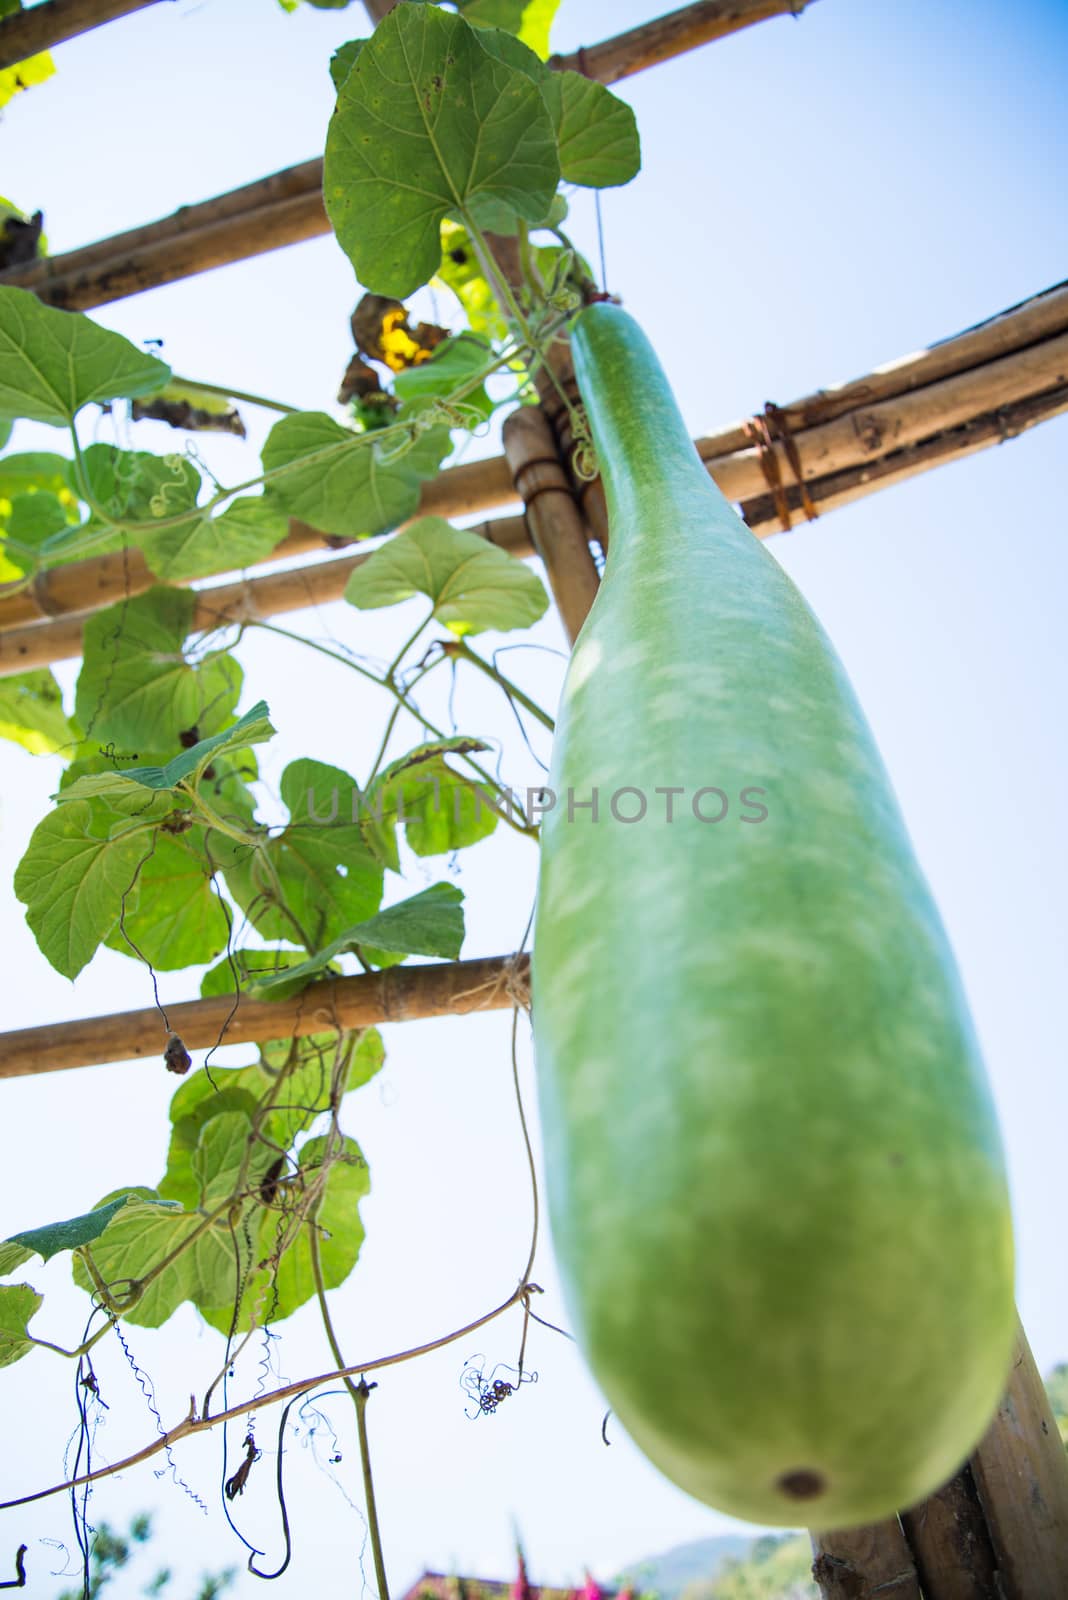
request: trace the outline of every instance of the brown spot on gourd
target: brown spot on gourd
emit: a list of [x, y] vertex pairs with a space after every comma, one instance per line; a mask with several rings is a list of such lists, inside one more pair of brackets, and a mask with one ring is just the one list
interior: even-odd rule
[[827, 1481], [823, 1474], [815, 1470], [802, 1468], [792, 1470], [782, 1474], [776, 1481], [776, 1487], [792, 1500], [805, 1501], [816, 1499], [824, 1493], [827, 1487]]

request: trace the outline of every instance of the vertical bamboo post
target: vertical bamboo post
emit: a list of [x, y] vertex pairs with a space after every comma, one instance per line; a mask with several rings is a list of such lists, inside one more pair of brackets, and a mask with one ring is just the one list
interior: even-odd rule
[[916, 1565], [925, 1600], [1006, 1600], [998, 1576], [997, 1562], [970, 1468], [966, 1466], [939, 1491], [900, 1517]]
[[596, 595], [599, 580], [589, 545], [586, 528], [570, 488], [551, 425], [541, 407], [520, 406], [504, 421], [503, 441], [516, 489], [525, 506], [532, 540], [543, 564], [569, 640], [573, 644]]
[[1055, 1597], [1068, 1597], [1068, 1459], [1023, 1328], [1019, 1327], [1007, 1388], [995, 1418], [969, 1463], [995, 1552], [1003, 1600], [1051, 1600]]
[[923, 1600], [915, 1565], [897, 1517], [876, 1524], [838, 1532], [813, 1532], [811, 1536], [815, 1555], [812, 1574], [825, 1600]]

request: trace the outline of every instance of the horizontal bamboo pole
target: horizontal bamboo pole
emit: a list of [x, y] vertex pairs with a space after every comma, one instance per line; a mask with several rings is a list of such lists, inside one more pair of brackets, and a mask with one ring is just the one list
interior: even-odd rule
[[[887, 362], [864, 376], [823, 389], [778, 408], [792, 434], [833, 420], [841, 415], [921, 388], [1068, 331], [1068, 282], [1060, 282], [956, 334], [951, 335], [913, 353]], [[716, 432], [717, 453], [724, 454], [746, 448], [751, 442], [744, 420]]]
[[699, 0], [695, 3], [639, 26], [605, 42], [567, 54], [550, 56], [549, 65], [555, 68], [576, 70], [607, 85], [755, 24], [782, 15], [798, 16], [812, 0]]
[[[1015, 437], [1040, 423], [1068, 411], [1068, 385], [1007, 406], [916, 444], [897, 450], [878, 460], [805, 483], [818, 515], [839, 509], [884, 488], [888, 488], [931, 469], [958, 460]], [[742, 514], [754, 533], [763, 539], [782, 530], [779, 514], [771, 494], [741, 503]], [[791, 515], [799, 521], [807, 520], [800, 489], [791, 485], [785, 492]]]
[[[929, 470], [1014, 437], [1045, 419], [1068, 412], [1068, 385], [1058, 390], [1006, 407], [876, 461], [806, 484], [810, 498], [820, 516]], [[199, 590], [194, 627], [205, 630], [228, 622], [264, 618], [340, 599], [352, 571], [368, 557], [366, 553]], [[50, 621], [0, 631], [0, 678], [80, 655], [85, 612]], [[520, 558], [536, 553], [524, 517], [506, 517], [485, 522], [472, 530]], [[766, 494], [740, 507], [754, 534], [763, 539], [780, 531], [779, 513], [772, 498]], [[129, 592], [143, 592], [153, 580], [141, 562]], [[122, 557], [107, 558], [117, 587], [109, 599], [121, 597]], [[798, 488], [789, 488], [786, 495], [792, 512], [800, 521], [805, 515]]]
[[[793, 435], [804, 480], [816, 479], [872, 461], [979, 416], [1068, 383], [1068, 331], [1037, 344], [934, 383], [858, 409]], [[754, 446], [722, 455], [715, 440], [697, 440], [698, 450], [728, 500], [744, 501], [767, 493], [768, 484], [760, 459], [761, 452]], [[784, 484], [794, 480], [785, 446], [777, 440], [773, 447]]]
[[[105, 240], [0, 273], [0, 284], [12, 284], [34, 290], [44, 301], [64, 309], [85, 310], [212, 268], [324, 234], [330, 230], [321, 199], [322, 161], [315, 159], [199, 204], [184, 207], [171, 216]], [[798, 12], [813, 0], [699, 0], [652, 22], [553, 63], [566, 66], [583, 61], [586, 75], [610, 83], [774, 15]]]
[[14, 66], [31, 56], [116, 19], [158, 2], [158, 0], [46, 0], [16, 13], [0, 21], [0, 70]]
[[0, 1034], [0, 1080], [110, 1062], [149, 1058], [161, 1061], [169, 1031], [177, 1034], [188, 1050], [304, 1036], [311, 1033], [502, 1009], [529, 1002], [529, 957], [520, 955], [488, 957], [450, 963], [393, 967], [383, 971], [318, 982], [291, 999], [271, 1002], [241, 997], [231, 1018], [236, 997], [229, 995], [166, 1006], [167, 1027], [159, 1009], [154, 1007]]
[[[230, 625], [256, 621], [328, 603], [342, 598], [351, 573], [371, 557], [372, 551], [365, 550], [353, 555], [301, 568], [285, 570], [197, 590], [191, 632], [203, 632]], [[87, 613], [77, 613], [47, 624], [30, 625], [0, 633], [0, 678], [80, 656]], [[534, 555], [534, 548], [523, 516], [497, 519], [474, 527], [470, 530], [518, 557]], [[145, 581], [136, 592], [142, 592], [152, 585]]]
[[[828, 477], [832, 468], [809, 468], [808, 462], [832, 455], [840, 462], [844, 450], [862, 470], [856, 482], [863, 485], [865, 472], [887, 470], [871, 462], [870, 447], [901, 450], [925, 428], [943, 434], [963, 409], [973, 413], [959, 426], [972, 426], [986, 399], [989, 415], [1004, 411], [1021, 384], [1046, 381], [1051, 371], [1036, 376], [1029, 363], [1039, 361], [1056, 372], [1064, 354], [1050, 358], [1050, 341], [1068, 332], [1068, 288], [1061, 284], [961, 334], [832, 391], [821, 391], [780, 409], [783, 417], [823, 416], [828, 406], [836, 413], [844, 395], [860, 405], [856, 412], [831, 417], [837, 435], [794, 433], [805, 478]], [[43, 573], [32, 587], [5, 594], [0, 587], [0, 631], [41, 619], [110, 604], [124, 594], [122, 560], [105, 556]], [[422, 488], [420, 514], [466, 515], [514, 500], [511, 471], [504, 456], [447, 468]], [[759, 454], [741, 427], [733, 424], [695, 443], [723, 491], [753, 509], [762, 530], [767, 488]], [[273, 560], [339, 544], [304, 524], [292, 522], [287, 540], [267, 559]], [[143, 560], [132, 552], [130, 574], [135, 593], [149, 581]], [[788, 486], [794, 480], [781, 446], [780, 466]], [[596, 492], [586, 494], [586, 509], [602, 511]], [[787, 490], [795, 510], [801, 504], [795, 491]], [[975, 359], [981, 365], [969, 371], [963, 363]], [[947, 390], [935, 386], [955, 378]], [[877, 394], [878, 410], [867, 402]]]

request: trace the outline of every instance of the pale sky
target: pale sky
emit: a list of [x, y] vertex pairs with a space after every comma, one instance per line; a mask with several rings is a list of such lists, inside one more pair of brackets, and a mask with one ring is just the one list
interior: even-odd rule
[[[1064, 94], [1068, 16], [1054, 4], [886, 7], [871, 0], [818, 0], [799, 22], [778, 19], [620, 85], [643, 132], [644, 173], [603, 204], [609, 281], [656, 343], [694, 434], [905, 355], [1068, 276]], [[1068, 1357], [1064, 1256], [1066, 1088], [1061, 1003], [1065, 972], [1064, 667], [1066, 419], [1009, 444], [880, 494], [771, 543], [835, 640], [873, 724], [960, 962], [988, 1063], [1008, 1151], [1019, 1244], [1018, 1300], [1041, 1368]], [[6, 111], [2, 190], [25, 209], [44, 208], [54, 250], [88, 242], [317, 154], [331, 107], [329, 54], [366, 26], [362, 8], [284, 15], [268, 0], [176, 0], [58, 49], [59, 76]], [[678, 1493], [614, 1430], [601, 1442], [602, 1403], [572, 1346], [538, 1329], [528, 1357], [540, 1377], [494, 1417], [468, 1421], [460, 1378], [467, 1357], [515, 1361], [516, 1317], [432, 1358], [384, 1373], [368, 1413], [391, 1587], [399, 1594], [424, 1567], [510, 1577], [517, 1529], [537, 1581], [609, 1577], [626, 1561], [740, 1526]], [[390, 1027], [386, 1072], [350, 1101], [345, 1126], [365, 1146], [373, 1182], [362, 1261], [336, 1299], [341, 1342], [357, 1361], [447, 1332], [506, 1296], [525, 1261], [530, 1203], [509, 1080], [509, 1018], [503, 1014]], [[349, 354], [352, 270], [330, 237], [105, 307], [93, 315], [137, 342], [156, 337], [180, 372], [328, 410]], [[171, 1079], [153, 1065], [125, 1063], [6, 1083], [2, 1235], [81, 1212], [117, 1185], [154, 1182], [162, 1172]], [[134, 962], [104, 951], [72, 986], [41, 958], [7, 886], [56, 780], [59, 765], [6, 746], [0, 758], [0, 887], [7, 1028], [149, 1004], [148, 982]], [[280, 735], [262, 758], [268, 778], [302, 753], [361, 771], [375, 743], [383, 706], [355, 679], [293, 646], [251, 637], [242, 644], [247, 706], [265, 697]], [[287, 1441], [287, 1485], [296, 1552], [277, 1592], [361, 1593], [358, 1461], [348, 1402], [325, 1404], [340, 1440], [340, 1468], [303, 1432]], [[174, 1591], [184, 1600], [198, 1571], [244, 1561], [218, 1510], [219, 1443], [215, 1435], [180, 1450], [180, 1473], [212, 1509], [208, 1518], [152, 1464], [98, 1491], [90, 1515], [119, 1524], [140, 1508], [157, 1514], [156, 1556], [187, 1577]], [[3, 1375], [5, 1495], [58, 1481], [74, 1415], [69, 1367], [42, 1351]], [[503, 833], [460, 858], [472, 955], [513, 949], [529, 916], [536, 862], [532, 847]], [[223, 1343], [186, 1308], [163, 1332], [131, 1331], [130, 1343], [171, 1423], [216, 1369]], [[53, 1596], [64, 1557], [48, 1540], [72, 1542], [69, 1511], [60, 1496], [4, 1521], [0, 1568], [27, 1542], [33, 1595]], [[155, 1426], [119, 1353], [97, 1363], [109, 1410], [95, 1447], [112, 1460], [150, 1439]], [[335, 605], [286, 625], [384, 657], [409, 619]], [[554, 47], [592, 43], [654, 14], [651, 0], [563, 0]], [[479, 682], [462, 681], [455, 708], [461, 731], [500, 736], [519, 782], [538, 781], [508, 713]], [[21, 1274], [47, 1296], [34, 1331], [75, 1344], [85, 1306], [62, 1259]], [[281, 1554], [268, 1456], [236, 1510], [269, 1564]], [[330, 1365], [309, 1311], [279, 1326], [278, 1367], [290, 1379]], [[222, 478], [246, 477], [270, 417], [247, 411], [252, 446], [205, 437], [199, 449]], [[515, 677], [551, 710], [563, 660], [529, 651], [506, 658]], [[549, 1318], [562, 1315], [547, 1236], [535, 1270]], [[14, 447], [62, 448], [61, 434], [24, 426]], [[414, 865], [407, 893], [450, 872], [441, 861]], [[592, 207], [577, 204], [572, 231], [593, 254]], [[136, 436], [142, 448], [169, 449], [172, 437], [150, 423]], [[169, 974], [164, 997], [192, 997], [195, 976]], [[551, 617], [531, 636], [559, 650], [562, 632]], [[520, 1028], [523, 1080], [533, 1109], [528, 1039]], [[259, 1443], [274, 1451], [270, 1413], [260, 1416]]]

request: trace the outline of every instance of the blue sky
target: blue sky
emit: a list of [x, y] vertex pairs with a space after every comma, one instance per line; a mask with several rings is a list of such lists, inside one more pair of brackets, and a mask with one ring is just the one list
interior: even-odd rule
[[[1066, 74], [1068, 13], [1052, 4], [899, 7], [820, 0], [797, 22], [780, 18], [620, 85], [643, 131], [644, 172], [603, 204], [609, 282], [652, 335], [695, 434], [850, 376], [956, 331], [1068, 275]], [[990, 1069], [1008, 1149], [1019, 1237], [1019, 1302], [1041, 1366], [1068, 1357], [1068, 1306], [1063, 1269], [1068, 1109], [1060, 1003], [1065, 973], [1064, 714], [1066, 418], [1014, 442], [863, 501], [771, 544], [834, 638], [870, 717], [957, 952]], [[362, 11], [281, 13], [267, 0], [179, 0], [126, 19], [57, 51], [60, 75], [6, 111], [2, 189], [23, 207], [43, 206], [54, 250], [90, 241], [317, 154], [332, 104], [326, 63], [335, 45], [366, 28]], [[620, 1435], [603, 1447], [600, 1402], [569, 1345], [546, 1334], [532, 1351], [541, 1380], [492, 1419], [466, 1420], [459, 1376], [467, 1356], [513, 1361], [517, 1326], [500, 1322], [477, 1341], [384, 1377], [369, 1411], [391, 1580], [399, 1592], [424, 1566], [507, 1575], [517, 1527], [538, 1579], [608, 1576], [627, 1560], [735, 1526], [667, 1486]], [[507, 1294], [523, 1262], [530, 1207], [508, 1084], [508, 1019], [492, 1016], [391, 1028], [387, 1073], [353, 1099], [349, 1124], [368, 1152], [374, 1184], [364, 1258], [338, 1299], [343, 1342], [357, 1360], [448, 1330]], [[137, 340], [160, 337], [176, 370], [313, 407], [329, 406], [348, 355], [347, 319], [357, 292], [346, 259], [327, 237], [101, 309], [97, 319]], [[159, 1177], [169, 1082], [148, 1066], [118, 1065], [5, 1085], [4, 1233], [83, 1210], [112, 1185]], [[242, 646], [249, 704], [263, 694], [281, 731], [267, 771], [302, 753], [360, 770], [375, 740], [381, 706], [293, 647], [251, 639]], [[298, 1547], [281, 1593], [341, 1582], [361, 1553], [355, 1450], [345, 1406], [333, 1402], [345, 1475], [316, 1464], [307, 1432], [289, 1442], [290, 1500]], [[45, 966], [6, 887], [0, 887], [8, 1028], [149, 1003], [138, 968], [107, 952], [72, 987]], [[58, 1479], [72, 1414], [66, 1373], [40, 1353], [5, 1379], [5, 1412], [23, 1446], [0, 1469], [11, 1493]], [[184, 1573], [241, 1560], [216, 1513], [206, 1521], [178, 1488], [144, 1468], [97, 1495], [97, 1518], [157, 1507], [162, 1557]], [[527, 922], [536, 863], [521, 841], [495, 837], [463, 863], [472, 955], [512, 949]], [[218, 1357], [218, 1340], [189, 1317], [131, 1342], [172, 1419]], [[5, 885], [56, 780], [56, 765], [6, 749], [0, 757], [0, 885]], [[563, 0], [553, 45], [592, 43], [651, 15], [650, 0]], [[97, 1448], [114, 1459], [152, 1434], [131, 1373], [114, 1357], [100, 1368], [112, 1408]], [[408, 617], [356, 615], [340, 605], [290, 623], [385, 656]], [[42, 1539], [71, 1540], [59, 1498], [7, 1523], [9, 1545], [26, 1539], [36, 1575], [63, 1561]], [[45, 1332], [71, 1338], [79, 1304], [56, 1265], [29, 1278], [49, 1296]], [[324, 1367], [312, 1319], [294, 1318], [278, 1351], [287, 1377]], [[493, 696], [468, 683], [459, 706], [463, 727], [515, 740]], [[509, 658], [525, 688], [552, 707], [561, 659], [530, 653]], [[219, 1469], [211, 1439], [182, 1452], [182, 1474], [209, 1500]], [[233, 442], [207, 440], [201, 450], [222, 477], [244, 475], [249, 457]], [[278, 1548], [265, 1482], [239, 1509]], [[593, 252], [592, 208], [576, 204], [572, 231]], [[58, 446], [58, 435], [25, 428], [15, 444]], [[558, 1310], [549, 1251], [535, 1273]], [[193, 979], [170, 975], [165, 995], [189, 996]], [[558, 649], [561, 631], [549, 618], [536, 637]], [[254, 441], [271, 419], [249, 413]]]

